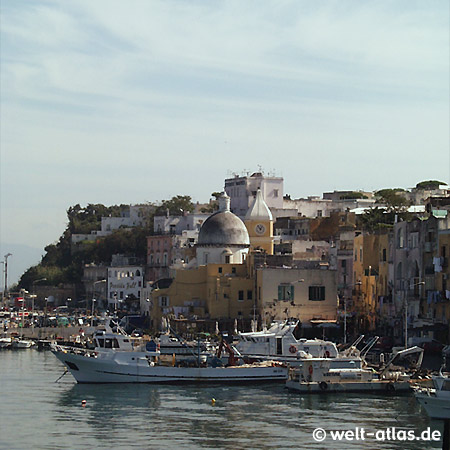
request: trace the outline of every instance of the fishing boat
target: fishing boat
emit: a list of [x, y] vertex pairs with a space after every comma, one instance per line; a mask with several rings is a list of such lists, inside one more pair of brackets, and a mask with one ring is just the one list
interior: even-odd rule
[[333, 368], [331, 365], [331, 360], [326, 358], [311, 358], [305, 361], [301, 367], [295, 367], [290, 369], [288, 380], [286, 382], [286, 387], [291, 390], [303, 393], [335, 393], [368, 392], [386, 393], [405, 392], [411, 389], [408, 376], [403, 378], [398, 374], [392, 375], [387, 373], [381, 374], [377, 373], [374, 369], [366, 368]]
[[[333, 368], [361, 368], [363, 365], [363, 356], [366, 350], [358, 350], [356, 346], [364, 337], [363, 335], [343, 352], [340, 353], [335, 343], [320, 339], [296, 339], [294, 335], [294, 331], [298, 324], [298, 321], [276, 321], [271, 324], [270, 328], [259, 331], [239, 333], [237, 337], [238, 341], [234, 345], [238, 354], [248, 361], [273, 360], [289, 364], [291, 366], [302, 366], [304, 359], [313, 357], [330, 359]], [[376, 340], [371, 340], [367, 348], [374, 344]]]
[[227, 383], [258, 382], [285, 382], [287, 375], [287, 368], [278, 363], [267, 362], [230, 366], [223, 366], [220, 359], [214, 356], [204, 359], [199, 352], [197, 361], [178, 361], [175, 355], [163, 359], [160, 351], [153, 342], [135, 345], [128, 335], [104, 330], [98, 330], [93, 337], [93, 342], [90, 348], [83, 348], [52, 344], [52, 352], [66, 367], [78, 383], [183, 383], [204, 382]]
[[450, 420], [450, 374], [444, 375], [441, 368], [439, 375], [432, 377], [433, 388], [421, 387], [415, 388], [415, 397], [431, 418], [438, 419]]

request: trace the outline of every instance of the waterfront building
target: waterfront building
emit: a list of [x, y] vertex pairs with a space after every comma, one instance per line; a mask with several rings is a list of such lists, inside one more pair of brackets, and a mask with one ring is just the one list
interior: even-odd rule
[[335, 271], [326, 268], [304, 269], [262, 266], [256, 268], [257, 307], [259, 314], [265, 322], [269, 323], [273, 320], [284, 320], [290, 318], [299, 319], [303, 327], [307, 328], [315, 325], [332, 324], [337, 324], [337, 288]]

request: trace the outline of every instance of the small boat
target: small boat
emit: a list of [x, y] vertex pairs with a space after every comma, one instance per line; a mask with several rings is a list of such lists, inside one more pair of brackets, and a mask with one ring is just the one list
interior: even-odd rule
[[11, 348], [12, 342], [12, 338], [8, 337], [4, 337], [0, 338], [0, 349], [6, 349]]
[[390, 377], [387, 372], [381, 377], [374, 369], [364, 368], [333, 368], [329, 358], [311, 358], [304, 361], [302, 367], [294, 367], [290, 369], [288, 380], [286, 382], [286, 387], [291, 390], [303, 393], [364, 392], [391, 393], [408, 391], [411, 389], [408, 376], [403, 379], [399, 374]]
[[439, 375], [432, 377], [433, 388], [419, 387], [415, 387], [415, 397], [431, 418], [438, 419], [450, 419], [450, 375], [444, 375], [441, 368]]
[[27, 349], [32, 347], [35, 343], [34, 341], [25, 339], [14, 339], [12, 343], [12, 348], [15, 349]]
[[52, 344], [52, 352], [68, 369], [78, 383], [191, 383], [198, 382], [231, 383], [254, 382], [285, 382], [288, 368], [277, 363], [268, 362], [231, 366], [226, 367], [220, 364], [220, 360], [215, 357], [200, 359], [200, 353], [197, 361], [188, 361], [177, 362], [176, 356], [162, 358], [160, 351], [152, 342], [145, 345], [133, 345], [132, 341], [128, 335], [105, 330], [95, 332], [91, 348], [84, 348], [64, 346], [56, 344]]

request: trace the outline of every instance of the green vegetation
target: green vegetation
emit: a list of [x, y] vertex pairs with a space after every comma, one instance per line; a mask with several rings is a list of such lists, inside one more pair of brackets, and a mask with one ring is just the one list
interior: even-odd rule
[[45, 247], [45, 254], [39, 264], [28, 269], [22, 276], [19, 282], [19, 288], [30, 289], [34, 280], [46, 278], [49, 285], [57, 286], [63, 283], [81, 283], [84, 265], [89, 263], [109, 265], [113, 254], [123, 254], [137, 257], [145, 261], [147, 249], [146, 237], [153, 234], [153, 218], [155, 214], [169, 212], [174, 215], [181, 214], [185, 211], [193, 211], [194, 207], [190, 196], [176, 196], [169, 200], [163, 201], [159, 207], [149, 202], [142, 211], [147, 211], [143, 226], [130, 229], [120, 229], [105, 237], [100, 237], [94, 241], [85, 241], [72, 245], [72, 234], [89, 234], [93, 231], [101, 229], [101, 217], [121, 217], [122, 213], [128, 210], [128, 205], [117, 205], [108, 207], [101, 204], [89, 204], [84, 208], [78, 204], [70, 207], [67, 211], [68, 223], [66, 229], [58, 241]]
[[400, 193], [405, 191], [399, 187], [394, 189], [384, 189], [380, 190], [375, 193], [376, 199], [376, 203], [380, 204], [384, 204], [388, 213], [392, 212], [396, 214], [405, 213], [410, 205], [410, 202]]
[[161, 205], [156, 208], [155, 215], [165, 215], [168, 209], [170, 215], [183, 215], [184, 212], [192, 212], [194, 209], [194, 205], [190, 196], [183, 196], [177, 195], [171, 199], [162, 201]]
[[447, 184], [443, 182], [435, 180], [426, 180], [428, 181], [423, 181], [416, 184], [416, 189], [428, 190], [439, 189], [440, 185], [448, 186], [447, 185]]
[[340, 196], [341, 201], [342, 200], [361, 199], [367, 199], [368, 197], [360, 192], [359, 192], [354, 191], [347, 194]]

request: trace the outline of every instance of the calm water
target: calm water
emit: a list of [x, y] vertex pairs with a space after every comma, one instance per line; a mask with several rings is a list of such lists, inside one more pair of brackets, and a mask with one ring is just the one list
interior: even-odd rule
[[[429, 420], [412, 395], [400, 397], [360, 396], [303, 396], [286, 391], [281, 385], [208, 387], [190, 386], [114, 385], [77, 385], [69, 373], [56, 383], [64, 368], [50, 352], [39, 352], [35, 350], [0, 351], [0, 448], [5, 450], [48, 449], [272, 449], [418, 449], [441, 448], [441, 443], [392, 441], [378, 441], [373, 438], [362, 441], [333, 442], [330, 437], [319, 444], [312, 439], [312, 431], [318, 427], [328, 430], [364, 428], [369, 432], [392, 427], [415, 430], [417, 434], [429, 427], [433, 430], [442, 430], [441, 422]], [[87, 407], [81, 407], [82, 399], [87, 400]], [[212, 407], [211, 398], [216, 398], [216, 404]]]

